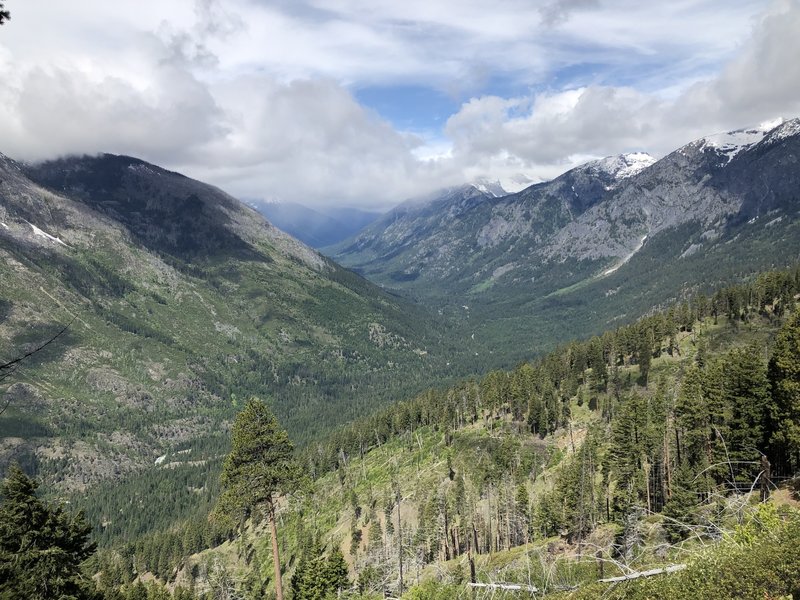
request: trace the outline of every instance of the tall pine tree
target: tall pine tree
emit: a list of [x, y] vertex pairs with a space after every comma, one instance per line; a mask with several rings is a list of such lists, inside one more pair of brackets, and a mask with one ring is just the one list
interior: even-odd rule
[[260, 509], [270, 523], [277, 600], [283, 600], [280, 562], [275, 519], [276, 502], [281, 495], [296, 491], [303, 484], [304, 476], [294, 457], [293, 446], [285, 430], [281, 428], [272, 412], [263, 401], [253, 397], [236, 417], [232, 431], [232, 448], [224, 463], [221, 477], [222, 491], [216, 510], [217, 515], [237, 518], [241, 520]]
[[768, 368], [768, 375], [773, 400], [766, 432], [769, 437], [772, 462], [792, 472], [796, 472], [800, 467], [800, 308], [791, 317], [779, 332]]

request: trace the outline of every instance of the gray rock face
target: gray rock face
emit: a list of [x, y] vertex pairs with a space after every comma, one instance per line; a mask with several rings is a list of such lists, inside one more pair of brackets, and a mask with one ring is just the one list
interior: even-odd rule
[[633, 256], [650, 238], [689, 224], [704, 232], [704, 240], [687, 241], [685, 246], [696, 245], [686, 256], [703, 252], [702, 243], [711, 243], [733, 226], [769, 215], [786, 214], [796, 218], [800, 172], [797, 153], [800, 146], [800, 119], [795, 119], [777, 124], [709, 136], [693, 142], [657, 161], [645, 154], [610, 157], [582, 165], [549, 182], [537, 184], [515, 194], [494, 199], [465, 188], [447, 192], [427, 203], [404, 205], [333, 251], [332, 257], [383, 284], [410, 287], [424, 296], [431, 284], [447, 280], [451, 288], [466, 290], [500, 280], [511, 287], [529, 280], [556, 264], [598, 262], [597, 274], [614, 270]]

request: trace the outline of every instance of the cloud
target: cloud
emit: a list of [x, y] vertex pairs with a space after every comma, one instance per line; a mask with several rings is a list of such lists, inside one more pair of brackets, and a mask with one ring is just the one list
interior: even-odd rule
[[764, 120], [779, 114], [786, 116], [797, 116], [800, 112], [800, 63], [797, 59], [800, 53], [800, 3], [795, 0], [782, 0], [773, 4], [771, 8], [757, 23], [751, 40], [734, 59], [727, 64], [718, 76], [708, 81], [699, 83], [689, 88], [682, 98], [683, 110], [676, 104], [672, 117], [694, 125], [708, 118], [720, 124], [735, 122]]
[[[67, 7], [44, 0], [26, 0], [0, 33], [0, 150], [17, 158], [36, 160], [69, 153], [106, 151], [133, 154], [216, 184], [241, 197], [279, 197], [312, 205], [329, 202], [384, 207], [414, 195], [479, 176], [500, 176], [506, 184], [548, 178], [589, 157], [642, 149], [660, 154], [707, 132], [756, 123], [779, 114], [800, 114], [799, 13], [797, 0], [780, 0], [767, 9], [747, 0], [730, 0], [723, 12], [713, 0], [647, 5], [631, 0], [602, 4], [593, 0], [556, 0], [533, 6], [526, 0], [410, 0], [401, 4], [388, 0], [189, 0], [113, 3], [91, 0]], [[357, 89], [373, 86], [428, 86], [451, 94], [464, 103], [439, 131], [411, 134], [356, 100]]]
[[520, 168], [539, 177], [550, 176], [589, 157], [641, 150], [662, 155], [694, 139], [714, 132], [753, 125], [778, 116], [800, 116], [800, 42], [800, 4], [793, 0], [776, 2], [756, 23], [750, 38], [717, 75], [695, 82], [676, 94], [640, 91], [632, 87], [595, 85], [553, 92], [541, 92], [513, 99], [488, 96], [466, 102], [448, 121], [445, 130], [453, 142], [453, 156], [463, 164], [509, 164], [505, 177]]
[[18, 74], [14, 81], [3, 86], [0, 131], [7, 152], [16, 158], [34, 160], [70, 153], [121, 152], [147, 156], [152, 160], [171, 161], [190, 156], [195, 148], [226, 133], [225, 117], [207, 87], [169, 55], [159, 41], [149, 36], [143, 36], [137, 41], [143, 46], [149, 46], [155, 53], [143, 86], [137, 85], [133, 77], [117, 76], [77, 64], [35, 66]]
[[215, 92], [227, 114], [234, 116], [230, 135], [206, 147], [201, 163], [214, 166], [202, 167], [205, 176], [222, 183], [224, 187], [249, 196], [279, 197], [313, 204], [322, 199], [341, 202], [385, 205], [398, 199], [420, 193], [438, 184], [445, 171], [415, 158], [414, 151], [421, 142], [418, 138], [397, 132], [376, 114], [359, 105], [350, 93], [332, 80], [300, 80], [284, 84], [268, 76], [246, 76], [230, 82]]
[[546, 25], [551, 26], [566, 22], [573, 11], [599, 6], [599, 0], [556, 0], [546, 5], [539, 10], [542, 17], [542, 22]]

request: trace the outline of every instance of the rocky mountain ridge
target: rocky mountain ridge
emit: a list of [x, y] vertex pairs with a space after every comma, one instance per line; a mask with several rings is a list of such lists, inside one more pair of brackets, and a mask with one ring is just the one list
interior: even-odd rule
[[531, 330], [536, 332], [534, 343], [547, 347], [570, 335], [578, 337], [606, 329], [695, 292], [713, 288], [762, 269], [790, 265], [800, 259], [800, 119], [694, 140], [655, 162], [642, 155], [611, 157], [581, 165], [550, 181], [495, 199], [465, 188], [422, 203], [406, 203], [349, 240], [326, 250], [331, 257], [383, 286], [397, 290], [462, 321], [464, 344], [501, 367], [524, 357], [514, 349], [531, 343]]
[[419, 283], [444, 277], [467, 289], [502, 276], [511, 281], [519, 270], [527, 277], [525, 265], [568, 261], [599, 261], [595, 269], [599, 274], [635, 253], [646, 238], [691, 222], [703, 227], [703, 240], [718, 239], [730, 222], [758, 218], [773, 210], [792, 209], [791, 183], [799, 176], [794, 162], [797, 156], [799, 119], [795, 119], [763, 127], [706, 137], [690, 143], [657, 161], [644, 153], [605, 158], [572, 169], [552, 181], [534, 185], [518, 193], [495, 199], [479, 196], [465, 188], [455, 195], [450, 191], [421, 206], [407, 203], [330, 252], [332, 257], [385, 285], [414, 288]]

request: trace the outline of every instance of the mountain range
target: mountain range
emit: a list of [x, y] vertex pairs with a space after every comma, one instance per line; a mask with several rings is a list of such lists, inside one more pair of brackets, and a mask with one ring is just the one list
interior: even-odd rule
[[137, 499], [142, 507], [167, 491], [177, 507], [158, 522], [129, 510], [111, 535], [135, 535], [213, 502], [220, 461], [228, 446], [230, 421], [250, 395], [264, 396], [300, 446], [314, 445], [326, 431], [435, 385], [527, 360], [565, 341], [614, 328], [684, 298], [763, 269], [795, 263], [800, 257], [798, 218], [800, 120], [710, 136], [683, 146], [658, 161], [643, 153], [596, 160], [511, 195], [483, 182], [455, 187], [399, 205], [348, 240], [324, 249], [334, 261], [280, 230], [253, 209], [217, 188], [131, 157], [110, 155], [72, 157], [30, 165], [0, 155], [0, 356], [5, 362], [35, 349], [68, 326], [56, 340], [23, 362], [6, 383], [0, 432], [0, 464], [15, 460], [38, 475], [51, 493], [79, 495], [92, 488], [94, 499], [126, 498], [148, 488], [153, 497]]
[[473, 186], [450, 189], [424, 201], [404, 203], [345, 242], [324, 250], [335, 260], [383, 286], [401, 291], [442, 312], [462, 319], [466, 342], [476, 350], [504, 356], [508, 364], [524, 357], [513, 348], [530, 348], [532, 331], [538, 344], [552, 344], [567, 336], [581, 336], [607, 328], [698, 290], [706, 290], [753, 270], [792, 263], [800, 258], [798, 215], [800, 120], [793, 119], [711, 136], [690, 143], [657, 160], [645, 154], [620, 155], [584, 164], [554, 179], [497, 199]]

